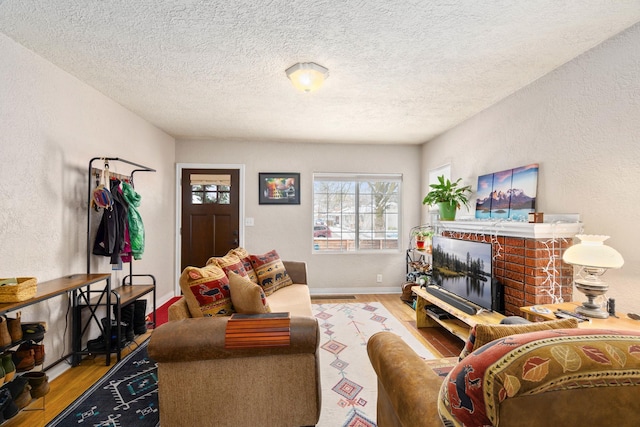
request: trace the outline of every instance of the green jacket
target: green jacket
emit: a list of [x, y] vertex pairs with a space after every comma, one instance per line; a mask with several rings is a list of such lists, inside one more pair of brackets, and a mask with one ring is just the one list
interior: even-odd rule
[[141, 216], [137, 208], [140, 206], [141, 197], [133, 188], [130, 184], [123, 182], [122, 185], [123, 194], [126, 201], [129, 205], [128, 214], [128, 220], [131, 250], [134, 260], [140, 260], [144, 251], [145, 239], [144, 227]]

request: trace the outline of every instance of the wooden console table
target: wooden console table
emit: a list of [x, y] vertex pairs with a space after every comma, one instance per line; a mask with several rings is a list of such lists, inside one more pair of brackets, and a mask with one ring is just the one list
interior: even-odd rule
[[[640, 330], [640, 321], [634, 320], [630, 318], [625, 314], [620, 313], [616, 313], [617, 317], [610, 316], [606, 319], [594, 318], [589, 318], [589, 321], [579, 322], [578, 325], [581, 328], [607, 329], [630, 330]], [[540, 305], [521, 307], [520, 310], [524, 318], [533, 321], [537, 321], [556, 320], [557, 318], [554, 313], [557, 309], [561, 309], [573, 312], [581, 304], [578, 302], [567, 302], [565, 303]], [[549, 313], [541, 313], [534, 310], [541, 308], [549, 310]]]
[[[475, 315], [471, 315], [464, 312], [439, 299], [419, 286], [413, 286], [412, 291], [417, 295], [416, 308], [416, 326], [419, 328], [441, 326], [464, 341], [468, 339], [470, 328], [479, 323], [490, 324], [499, 324], [505, 316], [496, 312], [482, 311]], [[424, 308], [429, 305], [436, 305], [455, 317], [452, 319], [440, 319], [429, 314]]]
[[[77, 317], [76, 304], [76, 296], [80, 288], [89, 287], [94, 284], [101, 282], [105, 282], [101, 289], [106, 289], [108, 294], [111, 289], [111, 274], [76, 274], [38, 283], [36, 294], [31, 298], [25, 301], [0, 304], [0, 316], [8, 312], [16, 311], [28, 306], [68, 293], [72, 293], [73, 319], [72, 345], [73, 353], [64, 355], [59, 359], [51, 364], [44, 367], [45, 370], [57, 364], [70, 356], [73, 356], [74, 362], [78, 361], [77, 350], [81, 344], [77, 342], [80, 337], [79, 331], [75, 329], [80, 327], [80, 321]], [[109, 356], [106, 361], [110, 361]]]
[[37, 291], [33, 298], [20, 302], [0, 303], [0, 315], [26, 307], [69, 292], [91, 284], [106, 280], [110, 280], [111, 276], [108, 274], [76, 274], [37, 283]]

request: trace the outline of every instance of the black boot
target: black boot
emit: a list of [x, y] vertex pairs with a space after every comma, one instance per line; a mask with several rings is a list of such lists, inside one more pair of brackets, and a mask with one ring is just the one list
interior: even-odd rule
[[[134, 332], [134, 304], [130, 304], [121, 308], [121, 325], [123, 333], [125, 337], [127, 342], [133, 341], [135, 337]], [[116, 316], [116, 308], [114, 305], [114, 319]]]
[[[126, 332], [124, 327], [121, 327], [120, 340], [120, 344], [118, 347], [117, 336], [117, 322], [112, 319], [111, 324], [110, 332], [111, 330], [110, 345], [111, 349], [124, 348], [127, 342], [126, 337]], [[106, 338], [107, 325], [106, 318], [102, 318], [101, 320], [104, 330], [104, 335]]]
[[88, 340], [87, 345], [87, 350], [90, 352], [104, 352], [106, 349], [105, 341], [103, 336], [102, 335], [96, 339]]
[[[102, 352], [106, 351], [107, 327], [107, 323], [106, 318], [101, 318], [101, 322], [103, 327], [103, 334], [98, 338], [87, 341], [87, 350], [90, 352]], [[113, 351], [118, 348], [117, 339], [117, 324], [116, 320], [111, 320], [110, 336], [110, 350]], [[125, 328], [121, 326], [121, 331], [120, 348], [124, 348], [127, 342], [125, 334], [126, 334]]]
[[146, 317], [146, 310], [147, 302], [145, 299], [141, 299], [134, 302], [133, 320], [133, 327], [135, 335], [141, 335], [147, 332]]

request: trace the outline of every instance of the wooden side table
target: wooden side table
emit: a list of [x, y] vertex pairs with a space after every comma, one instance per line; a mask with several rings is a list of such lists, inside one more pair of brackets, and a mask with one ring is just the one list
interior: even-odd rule
[[[521, 307], [520, 309], [522, 316], [531, 321], [535, 321], [556, 320], [557, 318], [554, 313], [556, 310], [561, 309], [574, 312], [580, 304], [579, 302], [567, 302], [565, 303], [540, 305]], [[577, 325], [581, 328], [608, 329], [631, 330], [640, 330], [640, 322], [629, 318], [626, 314], [616, 313], [617, 317], [610, 316], [605, 319], [591, 318], [587, 321], [581, 322]], [[540, 308], [550, 311], [547, 313], [541, 313]]]
[[[471, 327], [479, 323], [490, 324], [499, 324], [505, 316], [495, 312], [484, 311], [474, 315], [467, 314], [434, 296], [419, 286], [413, 286], [412, 291], [417, 295], [416, 309], [415, 307], [417, 328], [436, 327], [442, 327], [464, 341], [468, 338]], [[432, 304], [438, 306], [454, 317], [450, 319], [441, 319], [431, 316], [425, 309], [425, 307]]]

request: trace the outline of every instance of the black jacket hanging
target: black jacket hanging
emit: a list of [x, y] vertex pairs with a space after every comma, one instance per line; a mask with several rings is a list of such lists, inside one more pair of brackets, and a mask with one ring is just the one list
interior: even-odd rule
[[116, 216], [113, 209], [108, 208], [103, 211], [102, 218], [98, 228], [92, 251], [94, 255], [107, 256], [111, 256], [115, 247], [116, 237]]
[[110, 189], [113, 200], [111, 208], [105, 209], [94, 241], [93, 254], [110, 257], [111, 264], [118, 264], [120, 254], [124, 247], [125, 239], [125, 230], [128, 212], [128, 205], [124, 199], [121, 191], [119, 187], [121, 181], [113, 179], [110, 183]]
[[116, 216], [115, 223], [116, 221], [116, 238], [114, 250], [111, 254], [111, 264], [118, 264], [120, 261], [120, 255], [124, 248], [125, 244], [125, 230], [127, 226], [128, 210], [128, 205], [123, 196], [119, 180], [112, 180], [110, 188], [113, 199], [113, 205]]

